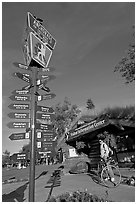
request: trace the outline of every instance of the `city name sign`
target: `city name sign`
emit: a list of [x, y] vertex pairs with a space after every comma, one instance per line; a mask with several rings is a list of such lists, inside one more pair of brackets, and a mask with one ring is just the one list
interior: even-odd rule
[[12, 94], [25, 95], [30, 93], [30, 90], [14, 90], [12, 93]]
[[18, 119], [29, 119], [30, 118], [30, 114], [28, 113], [19, 113], [15, 112], [17, 113], [12, 112], [7, 115], [11, 118]]
[[24, 64], [16, 62], [13, 63], [14, 65], [15, 66], [22, 69], [29, 70], [30, 70], [30, 67]]
[[10, 109], [17, 110], [29, 110], [30, 109], [30, 105], [28, 104], [11, 104], [8, 106]]
[[30, 101], [30, 96], [21, 96], [13, 95], [9, 97], [11, 100], [16, 101]]
[[36, 116], [37, 119], [50, 120], [50, 121], [54, 119], [53, 118], [56, 116], [53, 114], [49, 114], [41, 113], [37, 113]]
[[45, 124], [40, 123], [36, 123], [36, 129], [45, 130], [52, 130], [53, 129], [53, 125]]
[[27, 76], [26, 75], [19, 72], [15, 72], [14, 74], [13, 72], [13, 76], [15, 76], [21, 79], [26, 82], [31, 83], [31, 79]]
[[27, 133], [14, 133], [9, 136], [9, 139], [12, 140], [19, 140], [26, 139], [30, 139], [30, 133], [29, 132]]
[[10, 122], [6, 125], [10, 128], [29, 128], [30, 127], [30, 123], [28, 122]]
[[54, 112], [53, 108], [50, 107], [40, 106], [35, 107], [37, 108], [37, 111], [48, 113], [54, 113]]

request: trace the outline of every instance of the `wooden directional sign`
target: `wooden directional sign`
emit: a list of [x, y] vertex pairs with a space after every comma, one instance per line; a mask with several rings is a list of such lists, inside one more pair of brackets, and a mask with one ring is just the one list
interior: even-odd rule
[[29, 110], [30, 109], [30, 105], [28, 104], [11, 104], [8, 106], [10, 109], [17, 110]]
[[54, 98], [56, 95], [53, 93], [49, 93], [49, 94], [38, 96], [38, 101], [47, 100]]
[[15, 66], [22, 69], [28, 70], [32, 69], [30, 67], [21, 63], [15, 62], [13, 63], [14, 65]]
[[41, 79], [43, 79], [47, 81], [53, 80], [56, 79], [56, 76], [52, 75], [41, 75], [41, 77], [40, 75]]
[[30, 96], [23, 96], [13, 95], [9, 97], [11, 100], [16, 101], [30, 101]]
[[10, 122], [6, 125], [10, 128], [29, 128], [30, 127], [30, 123], [28, 122]]
[[47, 113], [54, 113], [54, 112], [53, 108], [49, 107], [41, 106], [37, 106], [37, 111], [39, 111]]
[[49, 114], [41, 113], [37, 113], [36, 116], [37, 119], [48, 120], [54, 120], [52, 119], [56, 116], [53, 114]]
[[40, 123], [36, 123], [36, 129], [47, 130], [52, 130], [53, 129], [53, 125], [45, 124]]
[[30, 139], [30, 133], [29, 132], [27, 133], [14, 133], [9, 136], [9, 139], [12, 140], [19, 140], [26, 139]]
[[11, 93], [14, 94], [25, 95], [30, 93], [30, 90], [15, 90]]
[[29, 119], [30, 118], [30, 114], [28, 113], [19, 113], [15, 112], [17, 113], [12, 112], [7, 115], [11, 118], [18, 119]]
[[29, 83], [31, 82], [31, 79], [27, 76], [26, 76], [23, 74], [19, 72], [15, 72], [14, 74], [13, 72], [13, 76], [15, 76]]

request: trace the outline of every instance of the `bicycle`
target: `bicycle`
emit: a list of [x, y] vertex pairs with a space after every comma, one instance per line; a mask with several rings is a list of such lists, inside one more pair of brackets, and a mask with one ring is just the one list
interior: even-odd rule
[[[121, 181], [121, 174], [119, 168], [116, 164], [114, 160], [110, 157], [107, 162], [109, 162], [109, 164], [108, 166], [107, 163], [105, 161], [104, 162], [102, 158], [100, 164], [99, 162], [98, 170], [98, 174], [100, 178], [102, 183], [107, 187], [112, 188], [119, 186], [119, 185]], [[110, 167], [111, 168], [113, 173], [114, 181], [112, 181], [112, 179], [110, 175], [110, 171], [109, 169]], [[107, 167], [109, 166], [109, 168]]]

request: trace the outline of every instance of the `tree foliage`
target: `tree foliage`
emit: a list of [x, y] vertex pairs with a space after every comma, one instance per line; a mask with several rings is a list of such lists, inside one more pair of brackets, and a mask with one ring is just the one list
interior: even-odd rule
[[124, 83], [130, 83], [134, 81], [135, 79], [135, 42], [134, 42], [130, 44], [126, 54], [126, 56], [124, 56], [118, 64], [118, 65], [115, 66], [114, 72], [120, 71], [118, 72], [120, 72], [122, 77], [125, 78], [126, 82]]
[[87, 107], [86, 105], [87, 109], [91, 110], [95, 108], [95, 106], [92, 100], [91, 99], [90, 97], [89, 100], [88, 98], [86, 103]]
[[71, 124], [80, 112], [80, 111], [76, 105], [71, 105], [71, 104], [70, 100], [66, 97], [65, 98], [63, 104], [59, 103], [56, 105], [54, 109], [55, 111], [54, 128], [58, 136], [58, 138], [60, 137]]

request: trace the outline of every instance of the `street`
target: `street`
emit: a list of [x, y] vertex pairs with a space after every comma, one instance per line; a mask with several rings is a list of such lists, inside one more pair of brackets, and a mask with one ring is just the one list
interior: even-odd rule
[[[135, 202], [135, 187], [130, 186], [121, 184], [117, 188], [113, 188], [109, 189], [101, 185], [94, 182], [92, 177], [86, 174], [69, 174], [65, 175], [61, 175], [61, 185], [53, 189], [52, 196], [60, 195], [61, 194], [65, 192], [70, 192], [78, 190], [83, 191], [87, 189], [87, 191], [100, 197], [105, 198], [107, 197], [108, 200], [115, 202]], [[57, 169], [59, 165], [49, 166], [43, 165], [39, 165], [41, 166], [36, 166], [36, 172], [35, 193], [35, 201], [38, 202], [42, 202], [46, 201], [47, 198], [50, 190], [49, 185], [47, 182], [49, 180], [50, 176], [54, 169]], [[3, 202], [28, 202], [28, 198], [29, 186], [27, 181], [23, 182], [22, 182], [7, 184], [3, 184], [2, 188]]]

